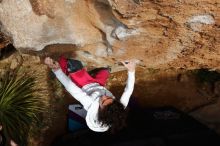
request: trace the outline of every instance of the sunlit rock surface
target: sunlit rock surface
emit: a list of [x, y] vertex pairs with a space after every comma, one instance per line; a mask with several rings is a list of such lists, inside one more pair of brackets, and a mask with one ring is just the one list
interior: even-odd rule
[[101, 60], [104, 58], [105, 62], [101, 63], [91, 59], [85, 60], [98, 65], [107, 65], [112, 66], [116, 71], [121, 69], [114, 64], [121, 59], [130, 58], [136, 58], [140, 60], [143, 67], [162, 68], [172, 67], [177, 68], [200, 68], [202, 67], [216, 69], [220, 61], [220, 38], [219, 27], [220, 23], [219, 10], [220, 4], [218, 0], [168, 0], [100, 0], [59, 0], [55, 1], [49, 0], [2, 0], [0, 4], [0, 12], [1, 30], [4, 34], [9, 35], [14, 46], [19, 50], [33, 50], [38, 51], [43, 50], [46, 46], [56, 44], [72, 44], [76, 46], [82, 57], [86, 57], [85, 52], [94, 58]]

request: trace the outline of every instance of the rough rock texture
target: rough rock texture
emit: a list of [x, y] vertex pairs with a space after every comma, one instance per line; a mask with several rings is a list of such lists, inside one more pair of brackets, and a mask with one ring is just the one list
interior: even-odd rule
[[[117, 70], [121, 70], [114, 63], [121, 59], [128, 58], [136, 58], [140, 60], [143, 67], [164, 68], [170, 67], [179, 68], [200, 68], [202, 67], [215, 69], [219, 67], [220, 57], [220, 35], [219, 31], [220, 19], [219, 15], [220, 11], [220, 2], [217, 0], [165, 0], [85, 0], [59, 0], [55, 1], [49, 0], [3, 0], [0, 4], [0, 12], [1, 30], [12, 38], [14, 46], [20, 50], [34, 50], [38, 51], [43, 50], [45, 46], [55, 44], [73, 44], [78, 46], [79, 52], [78, 56], [98, 65], [108, 64]], [[103, 59], [104, 57], [105, 62], [101, 63]]]
[[219, 37], [220, 39], [219, 30], [219, 23], [220, 23], [218, 14], [220, 10], [218, 1], [208, 0], [199, 1], [201, 0], [184, 1], [184, 0], [179, 1], [175, 0], [161, 0], [137, 1], [140, 3], [133, 3], [136, 1], [131, 1], [126, 5], [127, 0], [116, 1], [118, 0], [112, 0], [112, 4], [115, 9], [115, 15], [125, 24], [129, 27], [140, 29], [140, 35], [130, 39], [127, 46], [132, 48], [135, 44], [136, 50], [128, 52], [134, 55], [143, 58], [146, 65], [155, 66], [162, 66], [165, 64], [169, 64], [170, 66], [181, 67], [215, 67], [219, 62], [219, 44], [220, 46]]

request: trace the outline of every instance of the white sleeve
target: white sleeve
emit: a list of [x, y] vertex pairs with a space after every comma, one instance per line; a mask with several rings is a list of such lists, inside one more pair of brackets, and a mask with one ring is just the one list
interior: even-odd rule
[[132, 72], [128, 71], [128, 77], [126, 86], [120, 100], [120, 102], [125, 106], [123, 107], [127, 107], [129, 100], [134, 88], [135, 78], [135, 72]]
[[77, 100], [82, 104], [85, 110], [89, 110], [88, 109], [92, 103], [93, 102], [91, 98], [84, 92], [83, 92], [81, 88], [80, 88], [67, 76], [66, 75], [61, 69], [57, 69], [59, 70], [53, 71], [57, 78], [63, 85], [68, 92]]

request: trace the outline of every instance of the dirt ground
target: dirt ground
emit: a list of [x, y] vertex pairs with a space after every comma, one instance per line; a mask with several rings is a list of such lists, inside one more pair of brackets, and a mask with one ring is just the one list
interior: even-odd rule
[[[192, 115], [202, 122], [213, 128], [220, 133], [220, 119], [216, 118], [220, 110], [217, 106], [211, 107], [209, 106], [219, 105], [219, 95], [220, 88], [219, 83], [215, 83], [214, 87], [208, 84], [199, 83], [196, 79], [194, 72], [181, 69], [168, 69], [164, 70], [148, 68], [137, 67], [135, 87], [132, 97], [141, 107], [173, 106]], [[68, 104], [77, 103], [63, 88], [61, 84], [56, 79], [52, 72], [43, 64], [42, 60], [37, 56], [15, 53], [10, 56], [0, 61], [0, 71], [4, 71], [5, 66], [10, 66], [10, 68], [15, 68], [22, 59], [22, 70], [25, 72], [32, 72], [37, 74], [39, 84], [36, 86], [41, 86], [45, 91], [45, 95], [42, 96], [47, 108], [42, 115], [37, 129], [32, 133], [30, 135], [29, 145], [34, 146], [49, 146], [53, 140], [67, 132], [67, 122]], [[121, 72], [112, 73], [108, 82], [107, 87], [115, 96], [120, 97], [123, 92], [126, 83], [127, 75], [126, 71], [119, 71]], [[211, 120], [205, 121], [208, 115]], [[202, 110], [205, 106], [206, 110]]]

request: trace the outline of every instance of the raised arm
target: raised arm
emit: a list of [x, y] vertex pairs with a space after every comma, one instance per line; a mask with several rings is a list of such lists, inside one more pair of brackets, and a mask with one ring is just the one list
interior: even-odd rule
[[77, 100], [81, 103], [86, 110], [87, 110], [92, 103], [92, 99], [84, 92], [74, 83], [73, 83], [69, 77], [67, 77], [65, 73], [64, 74], [60, 67], [58, 63], [59, 62], [57, 62], [52, 59], [48, 57], [44, 59], [46, 60], [44, 61], [46, 65], [52, 69], [57, 78], [63, 85], [68, 92]]
[[122, 61], [122, 63], [128, 70], [128, 77], [126, 86], [122, 95], [120, 101], [124, 106], [125, 107], [127, 107], [129, 100], [134, 88], [135, 78], [135, 69], [137, 61], [138, 60], [136, 60], [132, 59], [134, 60]]

